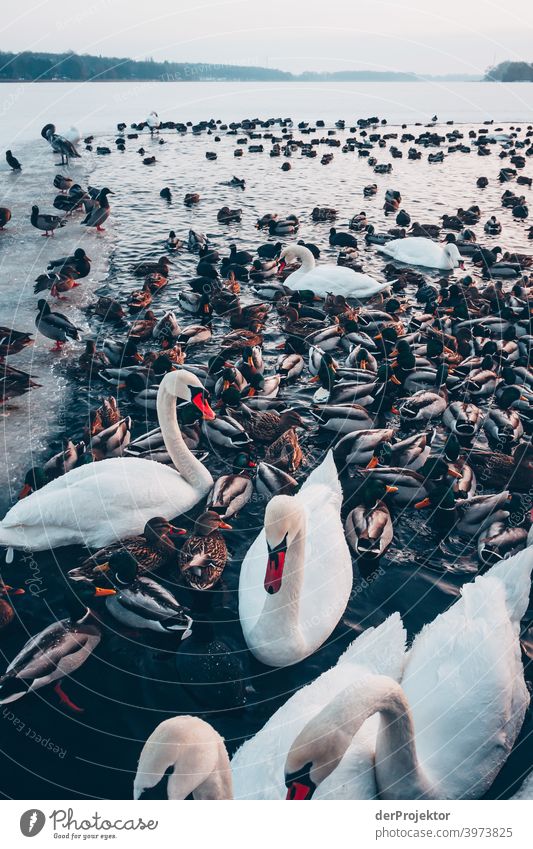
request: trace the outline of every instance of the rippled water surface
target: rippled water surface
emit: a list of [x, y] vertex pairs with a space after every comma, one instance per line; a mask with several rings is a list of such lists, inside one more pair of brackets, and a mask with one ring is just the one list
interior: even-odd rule
[[[106, 132], [99, 132], [96, 142], [113, 148], [110, 157], [87, 153], [69, 171], [80, 183], [112, 188], [112, 214], [105, 234], [87, 233], [76, 214], [54, 239], [43, 239], [28, 223], [32, 202], [49, 211], [55, 194], [51, 179], [59, 170], [44, 140], [27, 141], [13, 148], [25, 166], [20, 176], [1, 168], [2, 204], [11, 207], [14, 218], [0, 240], [2, 322], [31, 331], [35, 312], [34, 280], [50, 260], [82, 245], [94, 261], [91, 275], [61, 306], [89, 338], [120, 337], [122, 330], [92, 316], [85, 308], [101, 293], [123, 299], [140, 284], [131, 274], [131, 265], [139, 259], [160, 257], [169, 228], [185, 239], [190, 228], [207, 233], [212, 246], [225, 255], [231, 242], [252, 251], [267, 237], [254, 227], [257, 217], [269, 212], [298, 215], [302, 223], [297, 237], [320, 245], [324, 261], [336, 262], [337, 251], [328, 247], [329, 224], [313, 224], [309, 214], [316, 204], [338, 209], [337, 228], [344, 229], [352, 215], [364, 209], [378, 232], [393, 225], [382, 210], [385, 189], [399, 189], [413, 221], [437, 222], [441, 215], [478, 202], [482, 209], [482, 223], [493, 213], [503, 222], [503, 233], [496, 241], [484, 237], [481, 224], [476, 229], [480, 243], [527, 252], [526, 228], [500, 206], [498, 146], [488, 158], [455, 152], [441, 164], [428, 164], [425, 152], [421, 161], [393, 160], [393, 174], [377, 176], [358, 155], [331, 148], [335, 158], [327, 167], [294, 153], [291, 172], [281, 172], [281, 159], [270, 158], [267, 152], [234, 158], [235, 136], [179, 136], [174, 132], [160, 134], [165, 144], [146, 136], [128, 142], [125, 154], [115, 151], [113, 124], [126, 113], [141, 120], [147, 111], [116, 103]], [[108, 621], [104, 639], [95, 654], [68, 684], [69, 696], [86, 708], [82, 715], [60, 709], [53, 695], [45, 691], [0, 710], [0, 739], [9, 766], [0, 779], [6, 795], [21, 798], [88, 797], [129, 798], [140, 746], [159, 721], [176, 712], [200, 712], [193, 698], [176, 681], [176, 659], [169, 643], [121, 633]], [[214, 617], [217, 629], [242, 664], [247, 683], [247, 708], [234, 713], [201, 712], [225, 737], [230, 750], [256, 731], [293, 691], [331, 666], [354, 636], [399, 609], [411, 637], [456, 599], [460, 586], [477, 573], [477, 558], [469, 545], [452, 538], [443, 543], [415, 511], [406, 510], [395, 523], [395, 539], [378, 573], [366, 578], [355, 568], [354, 592], [342, 621], [322, 649], [303, 663], [284, 670], [265, 669], [247, 654], [236, 614], [239, 567], [262, 522], [263, 505], [254, 501], [239, 517], [228, 540], [231, 558], [218, 591]], [[42, 386], [10, 406], [0, 424], [7, 457], [1, 468], [3, 508], [11, 503], [28, 467], [57, 450], [62, 436], [80, 437], [89, 411], [105, 393], [104, 385], [85, 386], [73, 365], [83, 346], [74, 343], [60, 355], [49, 353], [50, 342], [38, 336], [35, 345], [12, 360], [37, 375]], [[14, 600], [19, 620], [0, 642], [0, 651], [10, 659], [26, 638], [63, 613], [61, 598], [64, 572], [84, 556], [78, 549], [63, 549], [54, 557], [44, 554], [5, 570], [5, 582], [28, 589]], [[319, 439], [306, 410], [314, 390], [305, 380], [283, 390], [282, 398], [303, 411], [309, 427], [302, 439], [308, 462], [300, 471], [303, 480], [328, 445]], [[528, 713], [521, 738], [490, 794], [507, 795], [531, 762], [532, 713]], [[177, 293], [195, 273], [197, 258], [185, 250], [176, 255], [170, 283], [152, 303], [158, 314], [171, 307], [180, 315]], [[273, 372], [280, 335], [278, 318], [271, 314], [265, 336], [266, 371]], [[203, 115], [240, 116], [228, 90], [213, 103], [207, 94]], [[191, 352], [190, 362], [206, 362], [229, 325], [216, 317], [212, 342]], [[374, 247], [363, 247], [359, 255], [364, 270], [382, 280], [385, 262]], [[120, 408], [135, 418], [135, 435], [156, 425], [119, 393]], [[242, 223], [228, 226], [217, 224], [216, 213], [223, 205], [242, 208]], [[211, 451], [206, 462], [214, 476], [227, 471], [229, 456]], [[183, 195], [191, 190], [201, 193], [201, 202], [191, 209], [183, 206]], [[247, 180], [245, 192], [223, 185], [235, 174]], [[283, 101], [270, 104], [269, 114], [297, 113]], [[148, 168], [137, 151], [142, 144], [158, 163]], [[362, 186], [376, 181], [378, 196], [363, 199]], [[328, 117], [332, 112], [314, 111], [308, 102], [301, 117]], [[490, 186], [482, 192], [475, 187], [477, 176], [487, 175]], [[162, 186], [171, 188], [173, 199], [169, 204], [158, 196]], [[167, 114], [159, 107], [162, 119], [187, 120], [183, 112]], [[389, 150], [375, 150], [379, 162], [390, 162]], [[86, 115], [98, 114], [97, 104], [84, 105]], [[531, 634], [526, 631], [523, 645], [530, 656]], [[207, 150], [217, 150], [217, 161], [206, 161]], [[253, 302], [253, 295], [243, 287], [243, 302]], [[452, 117], [451, 103], [445, 100], [442, 111]], [[182, 313], [183, 325], [195, 321]], [[375, 101], [363, 114], [376, 112]], [[52, 746], [34, 741], [37, 734]], [[197, 120], [197, 101], [190, 116]], [[180, 592], [168, 574], [169, 586]], [[350, 133], [337, 132], [341, 141]]]

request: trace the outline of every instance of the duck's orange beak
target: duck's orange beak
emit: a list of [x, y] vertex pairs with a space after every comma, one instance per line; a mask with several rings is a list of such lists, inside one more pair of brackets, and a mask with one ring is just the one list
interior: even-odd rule
[[386, 492], [389, 494], [393, 494], [399, 491], [397, 486], [386, 485]]
[[457, 479], [462, 479], [462, 474], [454, 469], [450, 467], [448, 467], [448, 473], [452, 478]]
[[416, 510], [427, 508], [431, 506], [431, 502], [428, 496], [422, 500], [414, 505]]
[[369, 462], [366, 467], [366, 469], [372, 469], [376, 467], [377, 467], [379, 462], [377, 457], [373, 456]]
[[18, 495], [18, 500], [20, 500], [26, 497], [32, 493], [32, 488], [28, 483], [24, 484], [20, 491]]
[[116, 590], [111, 588], [107, 589], [107, 588], [96, 587], [95, 590], [95, 597], [105, 597], [109, 596], [114, 595], [116, 594]]
[[220, 520], [218, 524], [218, 527], [221, 529], [229, 530], [233, 530], [232, 526], [229, 524], [221, 520]]

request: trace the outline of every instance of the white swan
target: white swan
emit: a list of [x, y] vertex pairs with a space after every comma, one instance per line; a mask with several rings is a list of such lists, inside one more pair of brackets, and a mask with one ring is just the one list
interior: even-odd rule
[[463, 259], [456, 245], [452, 243], [441, 246], [430, 239], [422, 237], [409, 237], [402, 239], [395, 239], [379, 247], [380, 252], [400, 262], [408, 264], [443, 270], [451, 270], [458, 266], [464, 267]]
[[292, 291], [301, 290], [311, 290], [317, 296], [324, 297], [330, 293], [361, 299], [370, 297], [389, 287], [388, 283], [381, 284], [371, 276], [356, 272], [348, 268], [331, 264], [316, 265], [314, 256], [309, 249], [304, 246], [293, 244], [285, 248], [280, 256], [282, 270], [287, 264], [299, 259], [301, 263], [299, 268], [290, 274], [283, 285]]
[[275, 495], [267, 505], [263, 529], [248, 551], [241, 567], [239, 587], [239, 614], [244, 636], [249, 649], [259, 661], [271, 666], [286, 666], [296, 663], [316, 651], [337, 625], [347, 605], [353, 581], [351, 557], [345, 539], [340, 514], [342, 493], [331, 450], [320, 466], [314, 470], [296, 496]]
[[[294, 741], [308, 722], [350, 685], [357, 687], [372, 673], [399, 680], [403, 669], [406, 634], [399, 614], [395, 613], [377, 628], [369, 628], [354, 640], [335, 665], [310, 684], [297, 692], [272, 716], [261, 730], [235, 753], [231, 763], [233, 775], [234, 795], [236, 799], [284, 799], [286, 795], [284, 768], [287, 755]], [[351, 741], [341, 763], [328, 779], [322, 782], [315, 795], [315, 799], [343, 799], [374, 798], [377, 792], [373, 764], [376, 737], [380, 718], [376, 715], [369, 720]]]
[[228, 800], [233, 798], [231, 768], [223, 739], [208, 723], [199, 718], [191, 716], [178, 716], [161, 722], [147, 740], [141, 753], [134, 782], [134, 799], [139, 799], [145, 791], [157, 785], [168, 769], [174, 767], [167, 782], [167, 799], [182, 800], [191, 794], [195, 800]]
[[291, 746], [284, 769], [289, 798], [311, 798], [318, 787], [341, 768], [350, 745], [370, 716], [382, 714], [375, 749], [375, 778], [381, 799], [478, 799], [490, 787], [509, 754], [522, 725], [529, 700], [520, 655], [519, 632], [520, 620], [527, 608], [533, 559], [527, 550], [495, 566], [490, 572], [463, 587], [462, 597], [417, 635], [406, 661], [401, 687], [392, 677], [374, 674], [345, 688], [306, 725]]
[[211, 474], [191, 453], [184, 443], [176, 419], [176, 399], [196, 405], [205, 419], [214, 419], [215, 415], [204, 397], [204, 389], [196, 376], [184, 369], [167, 373], [160, 384], [157, 397], [157, 412], [165, 445], [175, 467], [136, 458], [115, 458], [79, 467], [54, 480], [13, 506], [0, 523], [0, 544], [16, 549], [42, 550], [70, 544], [84, 544], [90, 547], [99, 548], [117, 540], [141, 534], [147, 521], [157, 515], [169, 519], [193, 507], [213, 486]]

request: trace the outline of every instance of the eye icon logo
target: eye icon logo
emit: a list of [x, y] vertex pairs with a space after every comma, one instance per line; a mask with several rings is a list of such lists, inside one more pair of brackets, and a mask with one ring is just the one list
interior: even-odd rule
[[40, 833], [44, 826], [46, 821], [45, 815], [41, 810], [35, 809], [30, 809], [23, 813], [20, 819], [20, 829], [23, 835], [27, 837], [33, 837]]

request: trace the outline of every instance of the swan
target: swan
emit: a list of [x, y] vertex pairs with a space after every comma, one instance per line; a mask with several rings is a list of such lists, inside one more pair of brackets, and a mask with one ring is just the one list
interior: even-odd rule
[[[372, 673], [346, 687], [306, 724], [291, 746], [284, 768], [289, 799], [307, 799], [342, 767], [353, 740], [370, 717], [381, 714], [375, 749], [375, 777], [380, 799], [476, 799], [488, 790], [508, 757], [522, 725], [529, 701], [521, 660], [519, 637], [520, 620], [528, 606], [533, 559], [527, 550], [501, 563], [463, 588], [461, 598], [420, 632], [406, 657], [401, 686], [392, 676]], [[361, 763], [352, 766], [353, 771], [362, 767]]]
[[395, 239], [379, 247], [380, 252], [398, 261], [411, 265], [415, 265], [447, 271], [459, 266], [463, 269], [464, 263], [456, 245], [452, 243], [442, 246], [427, 238], [421, 237], [408, 237], [403, 239]]
[[167, 373], [159, 386], [157, 398], [157, 412], [165, 445], [175, 468], [140, 458], [114, 458], [79, 467], [56, 479], [13, 506], [0, 523], [0, 544], [13, 549], [42, 550], [73, 544], [84, 544], [89, 547], [99, 548], [121, 539], [142, 534], [147, 521], [157, 515], [169, 519], [192, 508], [213, 486], [212, 476], [199, 460], [194, 457], [184, 443], [176, 418], [176, 401], [194, 404], [205, 419], [214, 419], [215, 415], [205, 397], [203, 387], [196, 376], [184, 369]]
[[[402, 673], [405, 651], [406, 634], [399, 613], [394, 613], [376, 628], [369, 627], [351, 643], [334, 666], [308, 685], [299, 690], [282, 705], [257, 734], [238, 749], [231, 762], [235, 799], [284, 799], [287, 792], [284, 781], [284, 766], [287, 755], [294, 741], [308, 722], [350, 685], [356, 686], [370, 674], [386, 675], [398, 682]], [[373, 798], [377, 791], [372, 763], [379, 720], [377, 715], [370, 719], [351, 742], [341, 764], [329, 779], [325, 779], [314, 795], [316, 799], [340, 799]]]
[[345, 297], [364, 298], [370, 297], [389, 287], [389, 283], [380, 284], [377, 280], [368, 275], [356, 272], [348, 268], [331, 264], [326, 264], [317, 266], [312, 252], [303, 245], [293, 244], [285, 248], [280, 255], [280, 271], [287, 264], [299, 259], [302, 265], [289, 275], [283, 285], [291, 291], [304, 290], [311, 290], [316, 296], [325, 297], [328, 293], [344, 295]]
[[353, 582], [351, 557], [345, 539], [340, 514], [342, 495], [332, 452], [330, 450], [321, 465], [315, 469], [295, 496], [277, 495], [269, 501], [265, 513], [264, 528], [249, 549], [241, 567], [239, 587], [239, 614], [245, 640], [252, 654], [260, 661], [270, 666], [287, 666], [298, 662], [316, 651], [329, 636], [339, 621], [347, 605]]
[[144, 792], [158, 784], [168, 770], [173, 768], [168, 778], [167, 789], [167, 798], [171, 800], [184, 800], [192, 793], [194, 800], [229, 800], [233, 798], [231, 768], [223, 739], [208, 723], [198, 717], [188, 716], [176, 716], [160, 723], [147, 740], [141, 753], [134, 782], [134, 800], [140, 799]]

